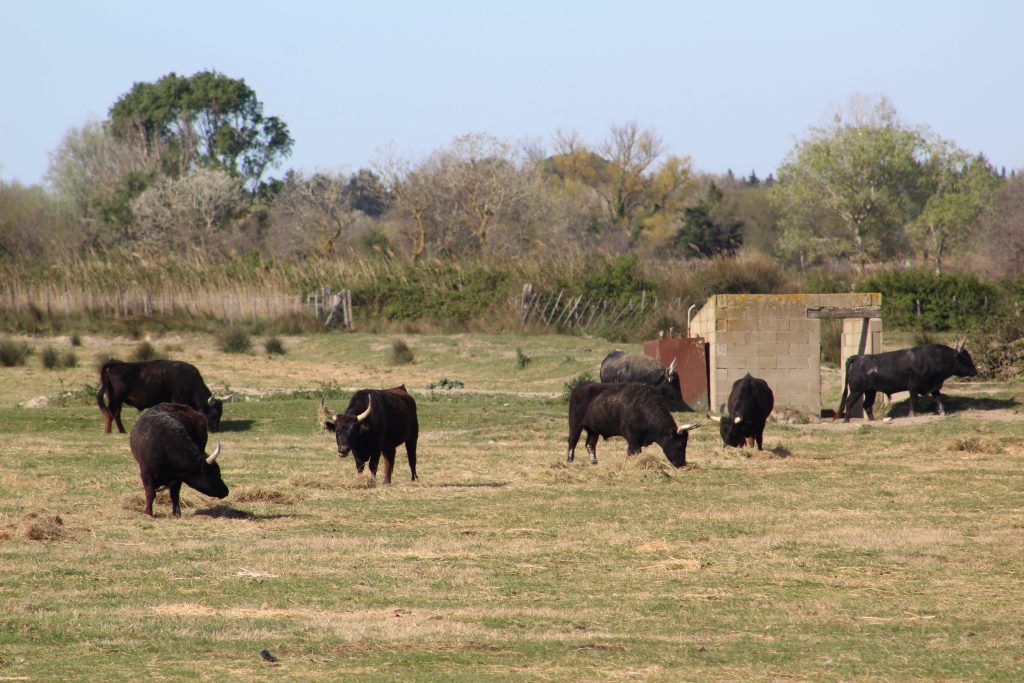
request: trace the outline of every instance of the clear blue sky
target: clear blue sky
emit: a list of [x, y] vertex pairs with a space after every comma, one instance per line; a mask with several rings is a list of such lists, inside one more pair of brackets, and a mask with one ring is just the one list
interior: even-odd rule
[[547, 143], [557, 129], [578, 131], [584, 140], [597, 144], [612, 125], [634, 120], [657, 131], [671, 153], [691, 156], [698, 171], [771, 174], [808, 127], [821, 123], [826, 112], [856, 93], [889, 96], [905, 123], [923, 125], [1006, 168], [1024, 168], [1024, 2], [1016, 0], [794, 2], [517, 0], [505, 2], [361, 0], [346, 2], [206, 0], [202, 2], [4, 0], [0, 18], [0, 179], [36, 183], [45, 175], [49, 156], [69, 129], [105, 117], [110, 106], [137, 81], [151, 82], [172, 71], [184, 76], [209, 68], [246, 81], [263, 101], [265, 113], [281, 117], [289, 126], [296, 146], [283, 168], [352, 171], [371, 162], [387, 144], [404, 156], [417, 157], [449, 143], [458, 134], [485, 132], [504, 139]]

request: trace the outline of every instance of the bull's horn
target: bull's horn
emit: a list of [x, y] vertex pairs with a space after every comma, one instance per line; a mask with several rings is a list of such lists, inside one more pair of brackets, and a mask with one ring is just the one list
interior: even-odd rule
[[705, 416], [709, 419], [716, 422], [721, 422], [722, 418], [719, 416], [714, 416], [709, 413]]
[[214, 395], [211, 394], [208, 399], [207, 401], [208, 405], [212, 407], [213, 406], [215, 405], [215, 399]]
[[368, 404], [366, 409], [356, 417], [357, 421], [360, 422], [364, 421], [371, 414], [372, 404], [370, 396], [367, 396]]
[[700, 427], [700, 423], [689, 423], [678, 427], [677, 433], [682, 433]]
[[214, 464], [221, 450], [221, 443], [218, 441], [215, 449], [212, 454], [209, 455], [206, 459], [207, 464]]
[[736, 424], [740, 424], [742, 421], [742, 416], [736, 416], [733, 421], [735, 425]]
[[674, 357], [668, 369], [668, 375], [670, 376], [676, 372], [677, 368], [677, 359]]

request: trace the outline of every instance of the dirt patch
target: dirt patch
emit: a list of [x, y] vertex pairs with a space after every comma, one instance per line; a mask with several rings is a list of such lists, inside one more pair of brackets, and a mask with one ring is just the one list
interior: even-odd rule
[[62, 541], [69, 537], [69, 531], [65, 526], [61, 515], [52, 515], [47, 513], [29, 512], [13, 523], [0, 527], [0, 540], [8, 540], [21, 539], [37, 541]]

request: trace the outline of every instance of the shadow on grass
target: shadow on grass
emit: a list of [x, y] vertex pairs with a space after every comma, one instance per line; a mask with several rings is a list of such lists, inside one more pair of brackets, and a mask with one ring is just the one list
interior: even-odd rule
[[242, 420], [222, 420], [220, 424], [220, 432], [239, 432], [251, 430], [256, 421], [253, 420], [244, 419]]
[[[1007, 399], [991, 397], [958, 396], [943, 394], [943, 405], [947, 414], [971, 411], [1016, 410], [1022, 405], [1013, 397]], [[915, 415], [921, 415], [936, 414], [937, 405], [932, 396], [919, 397], [915, 403]], [[892, 403], [888, 413], [888, 417], [905, 417], [909, 416], [910, 399], [906, 399]], [[878, 415], [878, 407], [876, 401], [876, 415]]]
[[246, 520], [259, 521], [279, 519], [292, 517], [295, 515], [289, 514], [257, 514], [247, 510], [238, 509], [226, 504], [220, 504], [207, 508], [197, 509], [192, 513], [196, 516], [202, 516], [214, 518], [221, 518], [237, 520]]

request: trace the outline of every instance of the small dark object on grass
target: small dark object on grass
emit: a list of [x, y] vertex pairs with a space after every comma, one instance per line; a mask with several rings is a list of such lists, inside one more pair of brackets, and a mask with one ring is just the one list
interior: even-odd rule
[[523, 352], [521, 348], [516, 348], [517, 360], [517, 366], [520, 370], [524, 369], [529, 365], [532, 360], [532, 358], [527, 355]]
[[277, 336], [272, 336], [264, 341], [264, 348], [267, 355], [285, 355], [285, 349], [282, 341]]
[[251, 338], [248, 331], [243, 327], [234, 325], [222, 328], [216, 332], [215, 336], [218, 347], [222, 352], [243, 354], [249, 352], [252, 346]]
[[260, 656], [265, 660], [272, 663], [277, 662], [278, 658], [271, 653], [266, 649], [262, 649], [260, 652]]
[[414, 354], [405, 341], [401, 339], [394, 339], [391, 345], [388, 356], [389, 363], [392, 365], [403, 365], [412, 363], [414, 359]]

